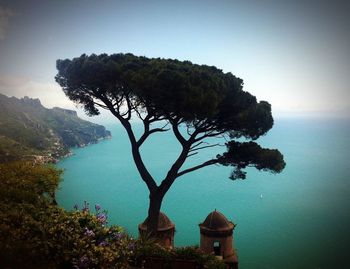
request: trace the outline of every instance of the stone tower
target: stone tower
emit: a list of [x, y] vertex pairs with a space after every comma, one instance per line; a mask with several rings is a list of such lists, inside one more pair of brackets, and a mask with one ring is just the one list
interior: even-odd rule
[[233, 230], [235, 226], [231, 221], [228, 221], [226, 217], [221, 213], [215, 210], [209, 214], [206, 218], [203, 223], [199, 224], [200, 230], [200, 249], [206, 253], [211, 253], [223, 259], [224, 262], [231, 268], [238, 268], [238, 262], [236, 254], [233, 248]]
[[[158, 222], [158, 227], [156, 235], [156, 242], [162, 246], [166, 247], [167, 248], [173, 248], [174, 246], [174, 240], [175, 226], [166, 215], [162, 212], [160, 212]], [[138, 226], [140, 236], [147, 233], [147, 228], [148, 218], [146, 218], [145, 221]]]

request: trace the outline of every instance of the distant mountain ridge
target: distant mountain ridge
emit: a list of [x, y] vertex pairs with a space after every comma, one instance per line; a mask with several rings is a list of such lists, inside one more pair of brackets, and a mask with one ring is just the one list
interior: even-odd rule
[[20, 99], [14, 97], [10, 97], [0, 94], [0, 162], [3, 162], [20, 159], [34, 159], [45, 162], [54, 162], [59, 158], [68, 154], [71, 147], [81, 147], [91, 143], [95, 143], [100, 140], [111, 136], [111, 133], [103, 126], [86, 121], [79, 118], [76, 111], [55, 107], [51, 109], [44, 108], [39, 99], [34, 99], [27, 97]]

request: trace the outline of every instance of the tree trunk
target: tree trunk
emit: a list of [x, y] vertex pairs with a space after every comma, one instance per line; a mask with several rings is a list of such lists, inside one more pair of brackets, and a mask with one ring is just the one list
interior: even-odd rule
[[157, 231], [158, 225], [158, 220], [162, 202], [164, 195], [162, 195], [157, 192], [152, 194], [150, 194], [149, 198], [150, 200], [148, 213], [147, 232], [150, 236], [155, 236]]

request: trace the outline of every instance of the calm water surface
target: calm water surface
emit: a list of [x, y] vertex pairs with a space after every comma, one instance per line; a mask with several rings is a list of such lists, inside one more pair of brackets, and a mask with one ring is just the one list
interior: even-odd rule
[[[223, 213], [237, 225], [234, 231], [234, 245], [237, 250], [241, 269], [264, 268], [348, 268], [348, 247], [350, 243], [350, 183], [349, 179], [350, 157], [350, 122], [345, 120], [280, 119], [268, 135], [258, 140], [263, 146], [277, 148], [284, 154], [287, 166], [282, 174], [275, 175], [250, 169], [246, 181], [232, 181], [228, 179], [230, 168], [218, 166], [208, 167], [178, 179], [167, 194], [163, 203], [162, 209], [176, 225], [175, 244], [178, 246], [199, 244], [199, 231], [198, 224], [215, 208]], [[148, 193], [145, 185], [139, 178], [131, 156], [129, 143], [122, 126], [116, 125], [106, 127], [112, 131], [113, 138], [84, 148], [74, 150], [75, 155], [61, 161], [57, 166], [66, 169], [58, 196], [59, 204], [68, 209], [72, 209], [75, 203], [82, 204], [85, 199], [92, 205], [98, 203], [108, 211], [109, 223], [117, 224], [125, 227], [131, 235], [137, 236], [137, 225], [145, 219], [148, 206]], [[160, 181], [179, 152], [179, 146], [170, 134], [156, 134], [142, 149], [144, 159], [152, 174]], [[188, 166], [198, 163], [224, 150], [224, 148], [212, 149], [190, 158]], [[137, 131], [142, 126], [136, 126]]]

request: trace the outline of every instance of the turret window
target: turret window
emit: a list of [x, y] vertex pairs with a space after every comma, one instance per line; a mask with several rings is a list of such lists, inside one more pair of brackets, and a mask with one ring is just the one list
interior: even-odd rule
[[214, 253], [216, 256], [221, 256], [221, 249], [220, 242], [216, 241], [215, 241], [213, 245]]

